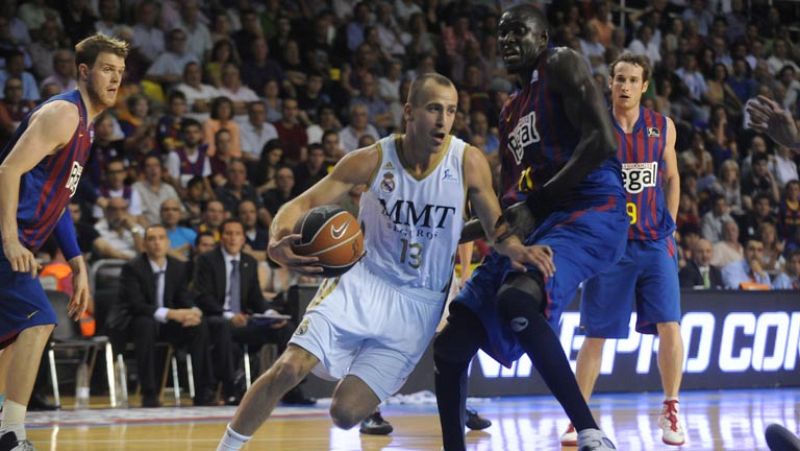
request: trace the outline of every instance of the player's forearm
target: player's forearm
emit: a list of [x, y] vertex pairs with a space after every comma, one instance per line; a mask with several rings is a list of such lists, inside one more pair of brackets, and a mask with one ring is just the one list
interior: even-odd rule
[[78, 255], [69, 260], [68, 263], [72, 271], [73, 277], [76, 277], [80, 275], [88, 275], [88, 271], [86, 265], [84, 257], [82, 255]]
[[270, 242], [277, 241], [293, 232], [294, 225], [301, 216], [303, 211], [308, 210], [312, 206], [306, 205], [305, 196], [301, 196], [284, 205], [280, 208], [273, 219], [270, 228]]
[[20, 180], [22, 175], [5, 166], [0, 166], [0, 199], [0, 232], [3, 242], [11, 242], [18, 241], [18, 226], [16, 214], [18, 205]]

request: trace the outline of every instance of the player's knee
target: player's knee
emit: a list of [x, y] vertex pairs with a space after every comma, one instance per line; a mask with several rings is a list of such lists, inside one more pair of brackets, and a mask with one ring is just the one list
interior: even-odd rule
[[584, 349], [588, 352], [595, 354], [599, 354], [602, 350], [606, 339], [604, 338], [590, 337], [586, 337], [582, 346], [582, 353]]
[[470, 341], [460, 339], [458, 334], [451, 328], [445, 328], [445, 330], [436, 337], [434, 341], [434, 362], [437, 367], [446, 363], [460, 363], [469, 362], [478, 350], [478, 344], [471, 345]]
[[516, 332], [523, 330], [536, 315], [541, 315], [545, 304], [544, 292], [539, 278], [527, 273], [518, 273], [510, 276], [497, 293], [497, 304], [498, 310], [504, 320], [510, 323], [511, 328]]
[[334, 424], [339, 428], [345, 430], [349, 430], [359, 423], [362, 419], [358, 413], [347, 403], [336, 399], [334, 399], [331, 404], [330, 411], [330, 415]]
[[678, 322], [674, 321], [667, 322], [657, 323], [657, 331], [660, 339], [678, 339], [681, 337], [680, 330], [680, 326]]

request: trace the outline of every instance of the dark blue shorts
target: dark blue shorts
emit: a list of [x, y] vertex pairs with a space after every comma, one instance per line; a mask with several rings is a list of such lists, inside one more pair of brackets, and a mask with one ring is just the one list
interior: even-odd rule
[[635, 305], [637, 315], [636, 330], [640, 333], [657, 334], [656, 323], [680, 321], [681, 315], [677, 256], [675, 240], [672, 235], [658, 240], [630, 240], [627, 245], [625, 255], [613, 268], [596, 276], [585, 283], [581, 305], [581, 328], [588, 337], [605, 338], [624, 338], [628, 336], [631, 313]]
[[[606, 203], [572, 211], [558, 211], [550, 215], [525, 239], [525, 244], [549, 245], [554, 252], [555, 275], [545, 280], [547, 303], [544, 313], [553, 327], [557, 327], [563, 310], [572, 300], [580, 283], [615, 263], [623, 254], [627, 238], [628, 220], [623, 197], [611, 196]], [[488, 341], [483, 350], [507, 367], [522, 355], [523, 351], [508, 325], [504, 324], [497, 311], [495, 301], [497, 291], [511, 270], [510, 263], [507, 258], [493, 251], [475, 271], [470, 279], [454, 300], [461, 303], [474, 312], [484, 325]], [[529, 267], [529, 271], [539, 271], [534, 267]]]
[[38, 279], [31, 277], [30, 273], [14, 272], [3, 251], [0, 246], [0, 349], [5, 347], [16, 339], [17, 335], [23, 330], [34, 326], [57, 323], [55, 312]]

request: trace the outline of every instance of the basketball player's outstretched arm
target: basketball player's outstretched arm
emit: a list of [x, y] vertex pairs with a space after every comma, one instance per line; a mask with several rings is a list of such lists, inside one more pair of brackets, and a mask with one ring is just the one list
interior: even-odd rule
[[518, 237], [514, 235], [510, 225], [500, 219], [501, 215], [501, 208], [492, 186], [491, 173], [488, 162], [483, 153], [477, 148], [470, 146], [465, 150], [464, 159], [464, 170], [467, 187], [468, 198], [481, 223], [483, 229], [494, 245], [497, 252], [507, 256], [511, 261], [513, 268], [518, 271], [526, 271], [525, 264], [535, 265], [547, 277], [554, 275], [555, 269], [552, 258], [552, 250], [547, 246], [534, 245], [530, 246], [524, 246]]
[[293, 233], [294, 226], [303, 214], [312, 208], [337, 202], [355, 186], [361, 184], [368, 184], [376, 171], [380, 158], [377, 146], [373, 145], [349, 153], [338, 162], [333, 171], [299, 196], [283, 205], [273, 219], [270, 229], [270, 242], [268, 248], [269, 256], [275, 261], [288, 267], [292, 270], [308, 274], [319, 274], [323, 268], [313, 265], [319, 260], [315, 257], [299, 256], [292, 251], [291, 244], [301, 236]]
[[[0, 167], [0, 232], [2, 236], [4, 253], [14, 271], [29, 272], [35, 277], [38, 269], [34, 254], [20, 243], [18, 235], [18, 224], [16, 218], [19, 201], [19, 189], [21, 177], [32, 169], [45, 157], [53, 154], [69, 142], [79, 123], [79, 111], [74, 104], [57, 101], [44, 106], [31, 116], [28, 128], [19, 139]], [[70, 314], [79, 316], [88, 304], [88, 277], [85, 263], [82, 256], [78, 255], [69, 261], [73, 274], [74, 293], [69, 308]]]
[[[563, 106], [571, 122], [580, 132], [580, 139], [570, 159], [550, 180], [546, 182], [539, 192], [528, 198], [532, 203], [539, 202], [548, 203], [563, 196], [603, 162], [608, 158], [614, 156], [616, 151], [616, 142], [608, 112], [602, 97], [594, 82], [583, 58], [572, 49], [562, 49], [550, 55], [548, 79], [553, 82], [551, 86], [560, 94], [563, 100]], [[535, 213], [541, 207], [529, 204]]]

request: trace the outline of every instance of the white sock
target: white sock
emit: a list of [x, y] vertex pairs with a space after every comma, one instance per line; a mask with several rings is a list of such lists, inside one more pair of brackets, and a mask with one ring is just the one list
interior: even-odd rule
[[15, 402], [9, 399], [5, 399], [3, 406], [3, 415], [2, 422], [0, 422], [0, 430], [4, 431], [14, 431], [18, 440], [26, 440], [26, 434], [24, 426], [24, 422], [27, 410], [27, 406]]
[[228, 424], [224, 435], [218, 446], [217, 451], [235, 451], [240, 450], [243, 445], [250, 440], [251, 436], [246, 436], [238, 433], [232, 429], [230, 424]]

